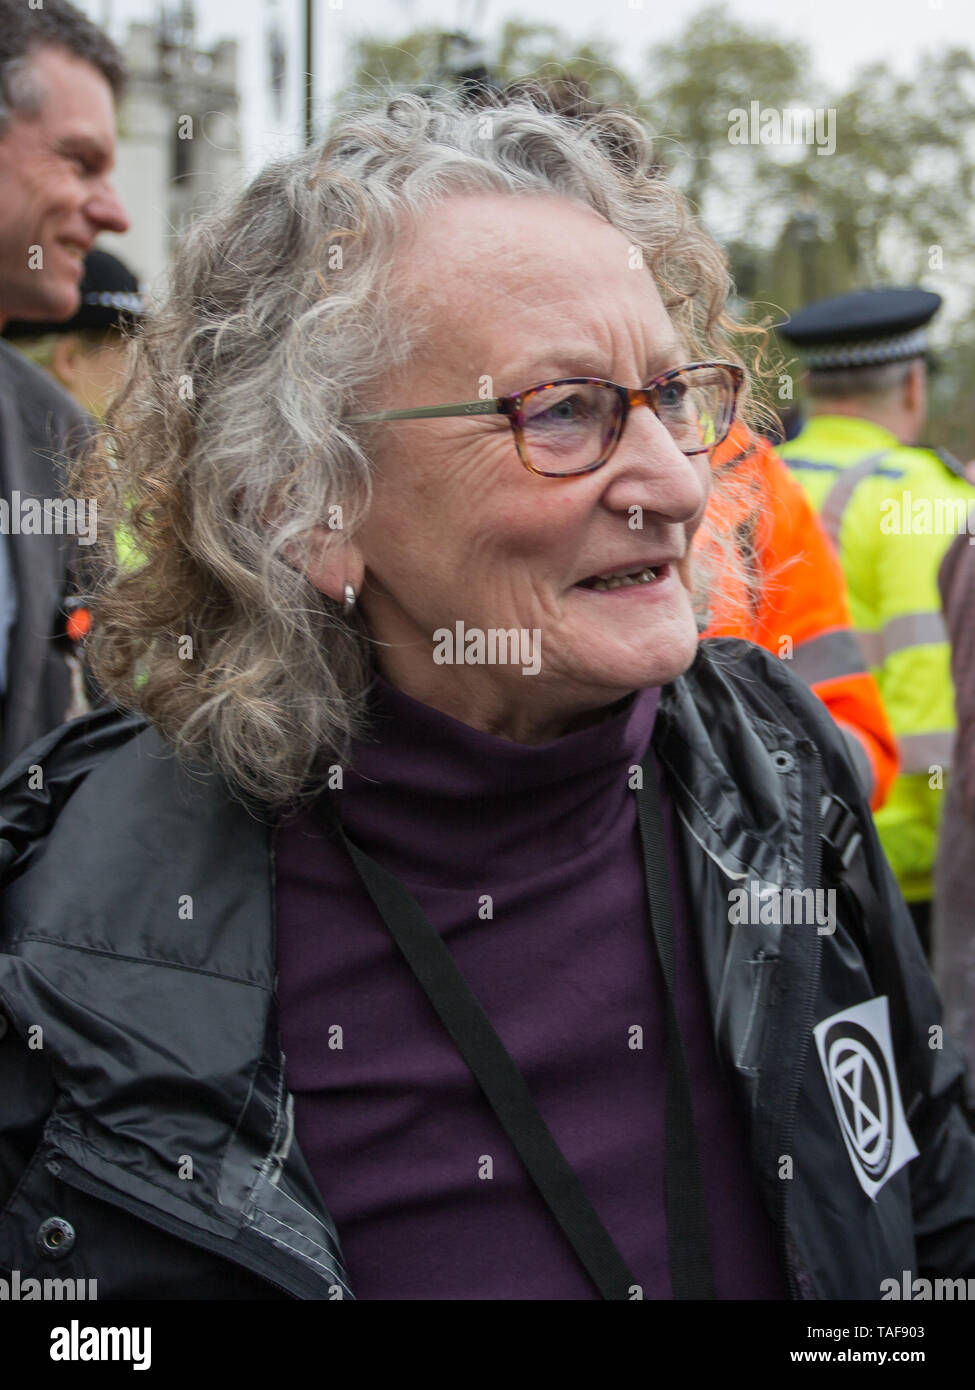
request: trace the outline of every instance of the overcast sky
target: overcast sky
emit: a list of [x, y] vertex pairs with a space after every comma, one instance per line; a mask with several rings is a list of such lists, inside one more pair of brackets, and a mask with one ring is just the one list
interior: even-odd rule
[[[504, 20], [513, 17], [557, 24], [580, 41], [600, 35], [614, 41], [624, 66], [639, 62], [646, 48], [657, 39], [672, 37], [703, 4], [678, 0], [532, 0], [528, 17], [520, 0], [315, 0], [317, 89], [319, 100], [325, 104], [343, 73], [343, 56], [351, 39], [365, 33], [393, 38], [421, 24], [463, 28], [490, 41]], [[920, 50], [954, 43], [975, 50], [975, 2], [971, 0], [726, 0], [725, 9], [746, 23], [760, 26], [770, 35], [802, 39], [815, 53], [817, 70], [830, 82], [842, 83], [862, 64], [880, 59], [903, 71], [913, 70]], [[221, 37], [235, 37], [241, 44], [240, 82], [244, 101], [244, 137], [250, 168], [297, 137], [300, 119], [298, 72], [303, 66], [301, 41], [303, 0], [196, 0], [201, 39], [207, 43]], [[278, 14], [289, 50], [290, 110], [282, 123], [275, 121], [265, 98], [266, 32], [270, 15]], [[129, 20], [152, 17], [159, 9], [155, 0], [82, 0], [84, 9], [120, 39]]]

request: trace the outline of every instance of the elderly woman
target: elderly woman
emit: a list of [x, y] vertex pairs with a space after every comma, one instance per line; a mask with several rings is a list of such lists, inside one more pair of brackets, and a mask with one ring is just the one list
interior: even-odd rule
[[961, 1065], [938, 1031], [938, 1002], [841, 741], [825, 710], [776, 660], [743, 642], [697, 643], [702, 588], [691, 546], [709, 496], [709, 452], [730, 430], [745, 375], [726, 337], [724, 260], [655, 169], [640, 126], [607, 114], [577, 125], [524, 103], [478, 111], [412, 97], [341, 120], [325, 147], [268, 169], [230, 208], [196, 227], [180, 250], [169, 300], [144, 336], [106, 459], [85, 476], [104, 526], [126, 525], [139, 553], [101, 582], [95, 670], [121, 706], [63, 727], [7, 771], [0, 793], [4, 925], [0, 999], [9, 1027], [0, 1051], [0, 1266], [97, 1280], [99, 1297], [487, 1299], [880, 1297], [891, 1278], [975, 1275], [975, 1159], [957, 1101]]

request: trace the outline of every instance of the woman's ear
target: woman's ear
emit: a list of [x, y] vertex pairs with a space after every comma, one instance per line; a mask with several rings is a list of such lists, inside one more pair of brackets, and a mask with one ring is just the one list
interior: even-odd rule
[[336, 533], [326, 528], [313, 528], [307, 559], [304, 568], [305, 576], [313, 586], [325, 595], [340, 603], [344, 602], [346, 584], [350, 584], [358, 596], [361, 592], [365, 571], [365, 561], [361, 551], [354, 540], [336, 544]]

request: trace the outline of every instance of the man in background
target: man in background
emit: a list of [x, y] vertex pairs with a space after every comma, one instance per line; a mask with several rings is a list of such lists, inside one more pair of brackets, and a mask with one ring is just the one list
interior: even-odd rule
[[[122, 57], [108, 38], [66, 0], [47, 0], [35, 10], [21, 0], [0, 0], [0, 327], [11, 318], [45, 321], [68, 319], [79, 309], [84, 258], [102, 231], [126, 232], [129, 222], [110, 182], [115, 158], [115, 104], [123, 85]], [[23, 499], [57, 499], [63, 483], [63, 459], [82, 445], [92, 423], [51, 379], [6, 344], [0, 344], [0, 493], [7, 521], [0, 536], [0, 764], [6, 765], [17, 752], [67, 717], [73, 690], [64, 605], [70, 587], [71, 535], [23, 533], [15, 523]]]
[[[790, 664], [790, 668], [825, 704], [841, 730], [872, 810], [876, 811], [885, 803], [898, 772], [896, 745], [878, 688], [852, 630], [844, 576], [829, 539], [805, 491], [768, 441], [736, 421], [727, 439], [711, 455], [712, 472], [717, 482], [695, 544], [707, 557], [716, 581], [711, 584], [709, 624], [703, 636], [731, 636], [754, 642]], [[722, 563], [723, 553], [718, 537], [734, 537], [739, 559], [738, 571]]]
[[[975, 548], [972, 535], [961, 533], [950, 544], [939, 571], [939, 585], [951, 648], [952, 675], [955, 689], [957, 724], [952, 777], [948, 788], [935, 874], [935, 892], [932, 928], [932, 969], [943, 1000], [945, 1026], [961, 1047], [968, 1065], [967, 1098], [970, 1116], [975, 1120], [975, 893], [975, 620]], [[975, 484], [975, 463], [969, 463], [965, 473]]]
[[14, 344], [19, 352], [47, 372], [96, 420], [103, 420], [109, 402], [124, 380], [130, 347], [129, 335], [142, 318], [144, 303], [135, 275], [119, 258], [97, 247], [87, 254], [81, 287], [81, 304], [75, 316], [65, 321], [43, 322], [17, 319], [6, 322], [2, 336]]
[[955, 721], [949, 651], [937, 583], [939, 565], [954, 533], [945, 523], [958, 520], [964, 530], [968, 502], [975, 496], [960, 464], [949, 455], [920, 445], [926, 416], [926, 327], [941, 304], [939, 296], [914, 287], [861, 290], [809, 305], [778, 332], [798, 349], [807, 372], [803, 380], [810, 416], [797, 437], [779, 450], [810, 496], [837, 548], [847, 582], [853, 626], [878, 685], [900, 750], [901, 772], [876, 820], [879, 836], [926, 950], [930, 951], [932, 879], [946, 780], [950, 774]]

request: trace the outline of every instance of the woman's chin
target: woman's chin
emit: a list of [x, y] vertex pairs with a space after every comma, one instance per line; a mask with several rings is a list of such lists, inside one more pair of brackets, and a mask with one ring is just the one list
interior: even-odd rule
[[666, 685], [689, 669], [694, 660], [697, 648], [696, 630], [692, 630], [689, 640], [682, 634], [675, 636], [673, 643], [645, 654], [631, 652], [612, 654], [608, 652], [604, 661], [588, 659], [583, 670], [577, 672], [581, 681], [603, 691], [611, 691], [616, 696], [621, 696], [629, 691]]
[[695, 658], [698, 641], [697, 625], [688, 605], [687, 612], [673, 615], [640, 641], [635, 641], [632, 632], [614, 641], [611, 632], [594, 630], [584, 649], [578, 649], [578, 660], [572, 663], [577, 673], [587, 682], [604, 689], [610, 688], [621, 692], [666, 684], [689, 669]]

